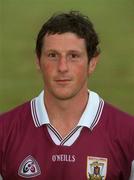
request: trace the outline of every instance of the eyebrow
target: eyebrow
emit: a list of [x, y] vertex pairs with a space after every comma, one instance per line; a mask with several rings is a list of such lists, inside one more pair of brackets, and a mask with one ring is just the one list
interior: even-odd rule
[[[44, 49], [44, 52], [54, 52], [60, 54], [60, 52], [59, 52], [57, 48], [57, 50], [55, 49]], [[81, 52], [83, 51], [79, 50], [74, 49], [76, 50], [73, 49], [69, 49], [71, 50], [67, 50], [67, 52], [79, 53], [83, 53]]]

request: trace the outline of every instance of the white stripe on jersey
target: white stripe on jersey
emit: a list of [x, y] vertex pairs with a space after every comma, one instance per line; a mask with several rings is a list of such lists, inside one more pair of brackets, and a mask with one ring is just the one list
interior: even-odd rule
[[131, 174], [129, 180], [134, 180], [134, 159], [132, 162], [131, 170]]

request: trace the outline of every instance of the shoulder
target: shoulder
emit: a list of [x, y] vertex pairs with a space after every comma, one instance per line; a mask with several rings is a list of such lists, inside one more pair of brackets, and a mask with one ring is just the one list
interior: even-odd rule
[[117, 108], [105, 102], [104, 105], [102, 122], [104, 119], [103, 127], [105, 127], [105, 131], [111, 142], [115, 142], [114, 143], [119, 145], [121, 149], [126, 152], [128, 157], [129, 155], [130, 159], [134, 160], [134, 123], [134, 116], [131, 115], [125, 112], [124, 112]]
[[128, 123], [132, 124], [130, 123], [134, 124], [134, 116], [131, 115], [126, 112], [124, 112], [118, 108], [106, 102], [104, 104], [104, 114], [107, 118], [108, 119], [112, 119], [112, 121], [116, 121], [120, 123], [125, 123], [130, 124]]
[[18, 106], [11, 110], [7, 112], [2, 113], [0, 116], [0, 128], [2, 124], [6, 124], [9, 125], [7, 124], [12, 125], [10, 124], [17, 120], [21, 120], [23, 118], [29, 113], [30, 113], [30, 101], [29, 101], [25, 103], [19, 106]]
[[31, 113], [30, 102], [27, 102], [11, 110], [0, 115], [0, 144], [1, 148], [3, 146], [2, 144], [8, 145], [8, 142], [12, 142], [13, 143], [16, 136], [22, 136], [26, 130], [29, 126], [29, 124], [32, 124], [32, 118]]
[[134, 138], [134, 116], [131, 115], [125, 112], [124, 112], [116, 107], [105, 102], [104, 104], [104, 108], [103, 109], [101, 121], [103, 125], [105, 128], [106, 132], [112, 136], [112, 137], [114, 136], [119, 138], [123, 140], [124, 138], [127, 141], [131, 139], [131, 137], [133, 142]]

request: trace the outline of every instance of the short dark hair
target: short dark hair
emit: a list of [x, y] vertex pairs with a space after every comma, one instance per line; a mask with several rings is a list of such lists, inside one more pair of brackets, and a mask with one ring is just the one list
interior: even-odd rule
[[38, 58], [40, 58], [43, 44], [43, 37], [47, 34], [62, 34], [67, 32], [71, 32], [76, 34], [79, 37], [85, 39], [86, 47], [89, 60], [93, 57], [98, 55], [100, 52], [99, 48], [98, 47], [99, 41], [98, 36], [94, 28], [92, 23], [87, 16], [84, 15], [77, 11], [70, 11], [69, 13], [65, 13], [55, 14], [42, 26], [37, 37], [36, 46], [36, 53]]

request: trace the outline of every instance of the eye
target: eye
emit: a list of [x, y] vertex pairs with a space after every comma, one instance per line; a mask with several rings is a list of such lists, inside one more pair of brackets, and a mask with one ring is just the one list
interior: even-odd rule
[[54, 60], [54, 61], [58, 59], [58, 54], [55, 52], [48, 52], [47, 55], [48, 60]]
[[48, 52], [48, 57], [53, 58], [57, 57], [56, 56], [56, 53], [54, 52], [50, 52], [49, 54]]
[[71, 52], [68, 56], [68, 59], [72, 61], [78, 61], [80, 59], [80, 55], [79, 54], [75, 52]]
[[74, 53], [72, 53], [71, 56], [73, 58], [78, 58], [79, 57], [78, 54]]

